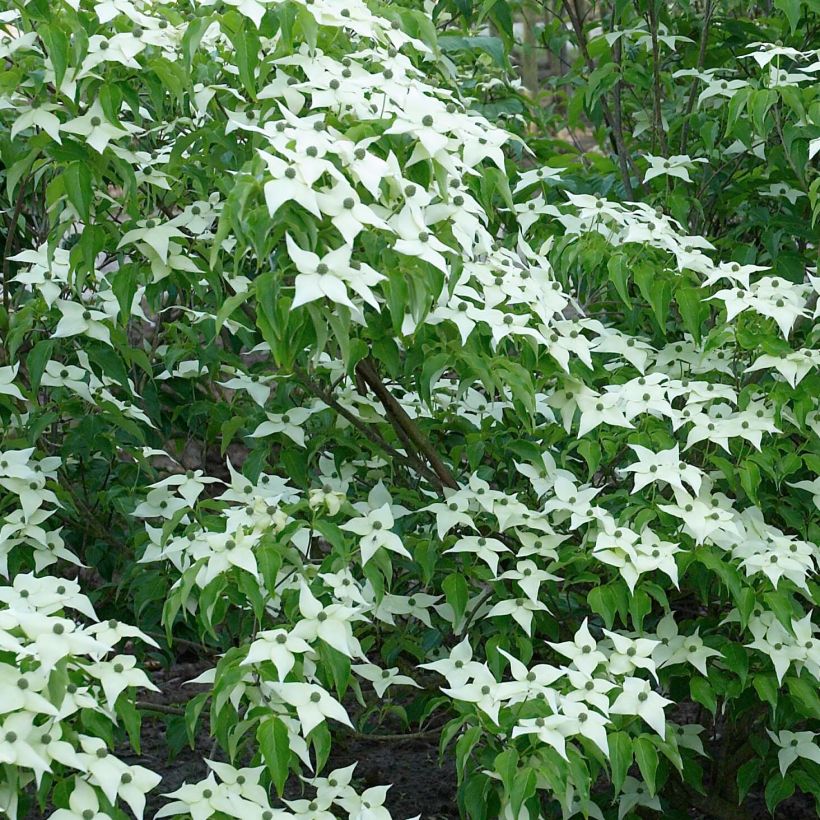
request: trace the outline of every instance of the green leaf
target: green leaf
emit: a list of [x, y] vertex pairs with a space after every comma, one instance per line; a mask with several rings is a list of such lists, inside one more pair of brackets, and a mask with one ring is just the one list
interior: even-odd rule
[[247, 300], [255, 295], [255, 288], [249, 287], [248, 289], [239, 293], [232, 294], [223, 301], [216, 316], [215, 327], [215, 334], [218, 334], [225, 322], [240, 305], [244, 304]]
[[771, 705], [773, 712], [776, 711], [778, 703], [778, 687], [776, 679], [774, 675], [756, 674], [753, 680], [753, 685], [761, 700], [767, 702]]
[[482, 736], [483, 730], [481, 726], [472, 726], [463, 733], [456, 744], [456, 766], [459, 778], [463, 778], [470, 758], [470, 753]]
[[740, 595], [742, 590], [742, 581], [736, 568], [730, 563], [731, 559], [728, 555], [712, 548], [702, 547], [696, 551], [695, 556], [697, 560], [709, 569], [717, 574], [736, 600]]
[[738, 787], [738, 800], [742, 802], [751, 789], [757, 782], [760, 776], [762, 761], [757, 758], [745, 762], [738, 770], [736, 779]]
[[515, 748], [509, 748], [495, 756], [494, 764], [494, 770], [501, 778], [506, 794], [510, 794], [512, 790], [514, 778], [518, 768], [519, 757]]
[[758, 134], [763, 134], [767, 132], [766, 123], [766, 116], [773, 105], [777, 102], [778, 98], [777, 92], [771, 89], [754, 90], [750, 95], [749, 109], [751, 116], [752, 122]]
[[602, 616], [608, 629], [612, 628], [617, 611], [617, 607], [613, 593], [609, 586], [594, 587], [587, 595], [587, 602], [590, 608], [593, 612]]
[[774, 6], [785, 14], [790, 26], [791, 33], [794, 34], [799, 24], [801, 16], [801, 12], [802, 0], [775, 0]]
[[709, 303], [704, 300], [706, 295], [700, 288], [690, 287], [682, 287], [675, 290], [675, 298], [684, 326], [697, 342], [700, 342], [702, 336], [701, 332], [704, 325], [709, 316]]
[[228, 36], [235, 49], [234, 56], [242, 84], [252, 99], [256, 99], [256, 83], [255, 74], [259, 56], [260, 44], [259, 36], [251, 21], [244, 20], [242, 26], [237, 30], [223, 29]]
[[212, 21], [209, 16], [200, 16], [190, 20], [187, 26], [181, 44], [183, 57], [186, 70], [190, 70], [194, 55], [198, 48], [205, 32], [210, 25]]
[[629, 292], [629, 277], [630, 273], [626, 258], [624, 254], [617, 254], [612, 256], [607, 264], [609, 279], [613, 284], [619, 296], [627, 308], [631, 308], [632, 304]]
[[71, 162], [63, 171], [65, 190], [69, 200], [85, 223], [89, 220], [91, 206], [94, 200], [91, 172], [86, 162]]
[[634, 627], [637, 632], [642, 632], [644, 619], [651, 612], [652, 606], [651, 600], [647, 594], [641, 589], [637, 587], [630, 601], [629, 608], [630, 614]]
[[761, 477], [760, 470], [756, 464], [748, 458], [743, 463], [739, 473], [741, 484], [748, 497], [753, 503], [758, 504], [759, 502], [757, 491], [761, 481]]
[[115, 710], [126, 730], [131, 745], [138, 755], [141, 753], [140, 748], [140, 738], [141, 714], [135, 705], [133, 699], [127, 692], [123, 692], [118, 698], [115, 705]]
[[51, 24], [46, 24], [38, 27], [38, 34], [44, 42], [54, 70], [54, 86], [59, 89], [64, 79], [68, 63], [69, 40], [67, 31], [61, 25]]
[[650, 739], [644, 736], [641, 736], [634, 740], [634, 748], [635, 758], [643, 778], [651, 794], [654, 795], [656, 791], [656, 776], [659, 760], [657, 751]]
[[791, 697], [795, 702], [798, 711], [808, 717], [820, 720], [820, 696], [818, 696], [816, 686], [814, 686], [804, 679], [790, 676], [785, 678], [785, 682]]
[[608, 741], [611, 775], [611, 780], [616, 795], [620, 792], [633, 759], [633, 744], [632, 739], [628, 733], [622, 731], [613, 733], [608, 736]]
[[656, 266], [648, 264], [637, 264], [634, 271], [634, 279], [643, 297], [652, 308], [655, 319], [662, 334], [666, 334], [666, 324], [669, 317], [669, 307], [671, 299], [671, 287], [669, 282], [666, 278], [659, 276], [659, 272]]
[[521, 817], [521, 806], [535, 794], [537, 786], [537, 776], [535, 771], [531, 768], [525, 768], [516, 773], [510, 795], [510, 801], [513, 817]]
[[690, 691], [692, 699], [706, 707], [713, 715], [716, 713], [717, 705], [717, 700], [713, 688], [707, 679], [700, 677], [693, 677], [690, 681]]
[[740, 678], [741, 685], [745, 687], [749, 665], [749, 659], [747, 651], [744, 647], [738, 644], [730, 643], [720, 648], [728, 668]]
[[783, 801], [790, 797], [795, 792], [795, 786], [794, 782], [787, 774], [785, 778], [779, 774], [775, 774], [767, 783], [764, 794], [767, 807], [773, 816], [776, 807]]
[[262, 756], [278, 795], [282, 796], [290, 765], [290, 751], [288, 731], [283, 722], [277, 717], [272, 717], [260, 722], [256, 735]]
[[50, 359], [55, 342], [53, 339], [43, 339], [36, 343], [26, 357], [26, 367], [28, 371], [30, 385], [32, 392], [36, 393], [39, 387], [43, 372]]
[[452, 573], [446, 577], [442, 583], [442, 588], [445, 594], [447, 601], [454, 610], [455, 622], [459, 623], [465, 611], [468, 600], [468, 586], [464, 576], [460, 573]]

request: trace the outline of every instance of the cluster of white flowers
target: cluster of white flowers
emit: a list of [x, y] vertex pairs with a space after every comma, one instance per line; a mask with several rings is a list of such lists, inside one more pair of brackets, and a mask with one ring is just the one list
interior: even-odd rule
[[[137, 818], [142, 818], [146, 794], [160, 782], [160, 776], [139, 765], [129, 765], [117, 758], [103, 739], [81, 731], [80, 711], [96, 712], [110, 721], [118, 722], [117, 700], [123, 692], [139, 687], [157, 690], [143, 671], [137, 667], [134, 655], [117, 653], [117, 643], [134, 636], [150, 644], [157, 645], [139, 630], [117, 621], [99, 622], [92, 606], [75, 581], [18, 572], [11, 585], [0, 587], [0, 652], [9, 662], [0, 662], [0, 757], [8, 777], [0, 786], [0, 810], [11, 817], [17, 817], [18, 795], [30, 782], [38, 784], [58, 766], [75, 772], [74, 787], [79, 812], [96, 804], [96, 786], [112, 804], [118, 799], [126, 803]], [[91, 621], [85, 624], [72, 614], [72, 610]]]

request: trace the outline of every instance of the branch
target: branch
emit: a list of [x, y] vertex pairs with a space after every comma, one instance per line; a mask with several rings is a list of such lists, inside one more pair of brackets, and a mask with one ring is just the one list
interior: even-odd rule
[[[441, 487], [442, 483], [439, 476], [410, 451], [405, 455], [394, 448], [378, 433], [339, 403], [334, 396], [312, 380], [307, 372], [295, 367], [294, 374], [302, 386], [334, 410], [360, 432], [369, 440], [393, 459], [409, 466], [437, 487]], [[247, 302], [243, 302], [240, 307], [255, 328], [257, 319], [254, 309]], [[406, 439], [400, 436], [406, 444]]]
[[[706, 0], [703, 19], [696, 70], [700, 72], [704, 65], [711, 18], [714, 8], [713, 0]], [[698, 82], [698, 77], [693, 77], [690, 89], [688, 102], [683, 117], [683, 125], [679, 153], [682, 154], [686, 153], [686, 143], [688, 136], [690, 120], [696, 101]]]
[[[605, 120], [610, 131], [619, 165], [623, 185], [627, 196], [631, 201], [635, 198], [630, 175], [631, 158], [627, 151], [623, 133], [622, 122], [614, 117], [605, 99], [601, 97], [600, 102], [601, 109]], [[588, 69], [593, 72], [596, 66], [590, 55], [583, 29], [582, 20], [570, 0], [561, 0], [570, 20], [577, 39], [580, 50]]]
[[409, 466], [421, 474], [435, 485], [441, 484], [438, 476], [410, 452], [406, 456], [394, 448], [367, 424], [363, 422], [355, 415], [337, 401], [335, 397], [313, 381], [307, 373], [296, 367], [294, 372], [300, 383], [311, 393], [333, 409], [338, 414], [344, 418], [368, 439], [392, 458]]
[[653, 58], [653, 110], [654, 130], [657, 135], [660, 152], [663, 156], [668, 156], [668, 148], [664, 131], [661, 104], [660, 54], [658, 35], [658, 27], [657, 8], [654, 0], [650, 0], [648, 11], [649, 24], [651, 37]]
[[143, 711], [153, 712], [170, 715], [185, 716], [185, 711], [183, 708], [161, 704], [142, 701], [136, 701], [135, 704], [136, 708]]
[[14, 208], [9, 223], [3, 254], [2, 278], [3, 296], [3, 305], [7, 313], [10, 307], [9, 280], [9, 258], [12, 248], [17, 222], [23, 207], [25, 191], [28, 182], [31, 176], [30, 172], [20, 184]]
[[356, 370], [373, 391], [382, 404], [393, 427], [403, 440], [408, 440], [427, 458], [441, 485], [458, 490], [459, 486], [449, 469], [425, 435], [410, 417], [381, 380], [372, 359], [369, 357], [357, 363]]

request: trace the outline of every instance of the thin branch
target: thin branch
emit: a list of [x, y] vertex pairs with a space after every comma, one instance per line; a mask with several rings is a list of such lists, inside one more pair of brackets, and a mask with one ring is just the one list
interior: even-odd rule
[[21, 181], [14, 207], [9, 223], [3, 254], [2, 279], [3, 297], [3, 305], [7, 313], [10, 307], [9, 278], [9, 262], [18, 220], [23, 208], [25, 192], [28, 182], [31, 177], [31, 172]]
[[[615, 152], [618, 159], [622, 182], [628, 199], [634, 199], [634, 191], [631, 180], [630, 171], [631, 158], [628, 153], [624, 139], [622, 123], [616, 120], [605, 99], [601, 97], [600, 101], [601, 110], [605, 121], [609, 129]], [[579, 48], [590, 73], [596, 69], [588, 49], [583, 29], [582, 18], [570, 0], [561, 0], [570, 20], [577, 39]]]
[[294, 372], [300, 383], [310, 392], [330, 407], [338, 414], [344, 418], [375, 445], [396, 461], [403, 463], [420, 473], [435, 485], [440, 486], [441, 482], [436, 474], [421, 461], [410, 453], [404, 455], [394, 448], [380, 435], [364, 422], [337, 401], [335, 397], [311, 379], [307, 373], [299, 368], [295, 368]]
[[653, 111], [654, 131], [657, 136], [660, 153], [664, 156], [668, 156], [668, 148], [663, 125], [663, 119], [661, 105], [660, 51], [658, 36], [658, 25], [657, 8], [655, 0], [650, 0], [648, 7], [648, 15], [653, 57]]
[[135, 704], [136, 708], [142, 711], [155, 712], [155, 713], [180, 716], [185, 716], [185, 711], [183, 708], [161, 704], [142, 701], [136, 701]]
[[387, 412], [389, 420], [398, 433], [400, 428], [403, 434], [402, 439], [406, 437], [429, 462], [442, 485], [455, 489], [460, 489], [458, 483], [429, 440], [387, 388], [380, 377], [372, 359], [368, 357], [360, 361], [356, 367], [357, 371], [371, 388]]
[[[704, 65], [711, 19], [714, 9], [714, 0], [706, 0], [704, 15], [701, 31], [696, 69], [700, 74]], [[691, 116], [697, 99], [698, 78], [693, 76], [687, 106], [683, 116], [683, 124], [679, 151], [680, 155], [686, 153], [686, 144], [688, 137]]]
[[[338, 402], [335, 397], [312, 379], [308, 373], [300, 368], [294, 367], [294, 374], [302, 386], [330, 407], [346, 420], [369, 440], [393, 459], [410, 467], [436, 486], [440, 488], [442, 483], [436, 473], [410, 451], [406, 455], [401, 453], [393, 447], [377, 432]], [[243, 302], [240, 307], [255, 328], [256, 326], [256, 313], [247, 302]]]

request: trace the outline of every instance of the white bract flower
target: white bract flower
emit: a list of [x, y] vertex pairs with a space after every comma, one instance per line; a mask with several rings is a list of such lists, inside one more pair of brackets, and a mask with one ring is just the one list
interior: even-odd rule
[[327, 718], [331, 718], [353, 728], [345, 709], [320, 686], [312, 684], [293, 682], [271, 684], [271, 689], [283, 702], [295, 707], [300, 723], [301, 732], [306, 736], [318, 725]]
[[341, 529], [347, 530], [361, 537], [359, 543], [362, 565], [366, 564], [373, 556], [378, 549], [383, 548], [408, 558], [412, 557], [402, 544], [400, 537], [391, 531], [394, 524], [393, 516], [388, 503], [359, 518], [355, 518], [341, 525]]
[[649, 682], [633, 677], [628, 677], [623, 681], [622, 690], [610, 708], [610, 713], [641, 717], [661, 738], [665, 738], [666, 732], [666, 721], [663, 708], [673, 702], [651, 690]]
[[687, 155], [680, 155], [665, 157], [646, 155], [649, 167], [644, 176], [644, 182], [663, 175], [681, 179], [686, 182], [692, 182], [688, 172], [694, 168], [696, 162], [705, 163], [709, 161], [705, 158], [691, 158]]
[[767, 733], [773, 742], [779, 747], [778, 760], [781, 775], [785, 777], [788, 768], [799, 758], [810, 760], [820, 765], [820, 747], [814, 740], [817, 734], [809, 731], [795, 732], [785, 730], [775, 733], [767, 729]]

